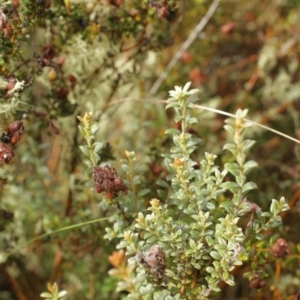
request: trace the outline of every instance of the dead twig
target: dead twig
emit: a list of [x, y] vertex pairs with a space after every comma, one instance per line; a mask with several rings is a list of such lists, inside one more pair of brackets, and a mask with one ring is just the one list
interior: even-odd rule
[[160, 74], [160, 75], [151, 88], [149, 92], [149, 95], [154, 95], [157, 91], [167, 76], [169, 71], [174, 67], [183, 54], [190, 46], [198, 36], [199, 34], [205, 27], [217, 8], [219, 4], [220, 0], [214, 0], [210, 7], [205, 15], [194, 29], [188, 38], [182, 45], [175, 55], [171, 60], [165, 69], [165, 71]]

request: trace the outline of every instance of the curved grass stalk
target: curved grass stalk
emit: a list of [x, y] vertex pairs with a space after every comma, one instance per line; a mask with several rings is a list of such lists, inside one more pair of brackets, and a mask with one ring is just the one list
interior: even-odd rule
[[8, 257], [9, 256], [15, 253], [24, 248], [30, 244], [36, 241], [54, 234], [65, 231], [70, 230], [87, 225], [103, 221], [109, 219], [109, 217], [105, 217], [107, 218], [100, 218], [84, 222], [71, 225], [55, 230], [51, 232], [46, 233], [38, 236], [26, 242], [20, 246], [8, 253]]
[[[245, 121], [249, 123], [264, 129], [272, 132], [283, 137], [292, 141], [298, 144], [300, 144], [300, 140], [276, 130], [270, 127], [263, 125], [259, 123], [246, 118], [244, 118]], [[220, 110], [200, 105], [194, 104], [194, 107], [200, 109], [212, 112], [226, 116], [234, 118], [236, 118], [236, 115]], [[128, 101], [145, 101], [144, 99], [126, 98], [122, 98], [111, 102], [106, 106], [111, 106]], [[152, 102], [168, 104], [166, 100], [151, 99], [147, 99], [148, 102]]]

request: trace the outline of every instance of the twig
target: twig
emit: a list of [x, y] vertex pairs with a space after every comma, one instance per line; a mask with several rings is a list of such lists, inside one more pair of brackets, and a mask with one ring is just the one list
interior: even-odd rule
[[217, 8], [219, 4], [220, 0], [214, 0], [210, 7], [205, 15], [194, 29], [188, 38], [182, 45], [165, 69], [160, 75], [151, 88], [149, 92], [150, 95], [154, 95], [157, 91], [162, 83], [166, 78], [168, 74], [168, 73], [175, 65], [181, 57], [186, 50], [187, 50], [207, 24], [210, 19]]

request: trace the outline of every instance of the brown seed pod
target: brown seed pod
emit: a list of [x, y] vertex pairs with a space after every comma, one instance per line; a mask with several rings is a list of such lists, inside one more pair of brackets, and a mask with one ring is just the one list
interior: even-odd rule
[[9, 38], [11, 38], [13, 34], [13, 28], [11, 24], [9, 23], [7, 23], [4, 29], [4, 31], [5, 35]]
[[12, 0], [12, 4], [14, 8], [18, 8], [20, 4], [19, 1], [20, 0]]
[[118, 7], [122, 5], [124, 1], [125, 0], [107, 0], [108, 4], [114, 5], [114, 6]]
[[160, 246], [156, 245], [154, 245], [148, 250], [144, 256], [141, 252], [138, 252], [136, 258], [137, 256], [137, 261], [141, 264], [147, 269], [151, 269], [153, 274], [159, 279], [162, 279], [165, 275], [166, 262], [165, 258], [165, 254], [163, 250]]
[[42, 51], [42, 57], [45, 59], [50, 59], [50, 60], [54, 58], [55, 54], [54, 46], [50, 44], [46, 44], [48, 45], [44, 45]]
[[249, 285], [250, 289], [262, 289], [267, 286], [267, 282], [264, 280], [258, 277], [257, 273], [251, 281], [250, 281]]
[[221, 32], [225, 34], [229, 34], [233, 32], [236, 28], [237, 27], [237, 23], [232, 21], [230, 22], [229, 22], [225, 24], [221, 27]]
[[285, 256], [290, 253], [290, 249], [287, 243], [284, 239], [280, 238], [273, 244], [273, 245], [270, 250], [270, 254], [278, 258], [281, 258]]
[[71, 88], [74, 88], [76, 86], [77, 80], [75, 76], [71, 74], [67, 76], [67, 78], [70, 83]]
[[169, 14], [169, 10], [167, 6], [168, 5], [164, 5], [158, 8], [157, 9], [157, 15], [159, 19], [165, 19]]
[[15, 86], [16, 82], [17, 84], [17, 79], [13, 77], [9, 77], [8, 79], [7, 77], [7, 83], [6, 87], [5, 87], [7, 91], [11, 91]]
[[53, 1], [49, 0], [45, 0], [45, 5], [46, 9], [49, 9], [51, 6], [51, 2]]
[[118, 192], [123, 192], [123, 194], [127, 194], [128, 189], [121, 177], [119, 177], [115, 168], [107, 165], [103, 168], [98, 166], [94, 167], [93, 179], [94, 181], [94, 188], [97, 193], [100, 193], [104, 191], [107, 193], [107, 198], [111, 199], [117, 196]]
[[69, 92], [68, 88], [65, 86], [61, 86], [63, 87], [59, 87], [56, 92], [56, 96], [59, 100], [60, 98], [61, 100], [66, 98]]
[[9, 125], [7, 133], [7, 135], [10, 139], [10, 143], [14, 145], [18, 143], [23, 136], [24, 130], [25, 129], [22, 121], [18, 121], [18, 120], [10, 124]]
[[0, 164], [9, 164], [11, 160], [15, 157], [15, 154], [12, 149], [9, 145], [5, 143], [0, 141]]

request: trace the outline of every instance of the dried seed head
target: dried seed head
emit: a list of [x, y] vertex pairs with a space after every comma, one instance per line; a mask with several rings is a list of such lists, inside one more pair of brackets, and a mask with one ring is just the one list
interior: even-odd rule
[[9, 164], [11, 160], [15, 157], [15, 154], [12, 149], [9, 145], [5, 143], [0, 141], [0, 164]]
[[5, 89], [9, 91], [13, 90], [13, 87], [14, 89], [16, 82], [17, 84], [17, 79], [13, 77], [9, 77], [7, 80], [7, 84], [5, 88], [7, 88]]
[[13, 28], [11, 24], [9, 23], [7, 23], [4, 29], [4, 31], [5, 35], [9, 38], [11, 38], [13, 34]]
[[10, 124], [9, 125], [7, 133], [7, 135], [10, 139], [10, 143], [14, 145], [19, 142], [22, 137], [23, 137], [24, 129], [23, 122], [18, 120]]
[[107, 0], [108, 4], [114, 5], [114, 6], [118, 7], [122, 5], [124, 1], [125, 0]]
[[273, 244], [273, 245], [270, 250], [270, 254], [278, 258], [281, 258], [290, 253], [290, 249], [287, 243], [284, 239], [280, 238]]
[[42, 57], [45, 59], [50, 59], [50, 60], [54, 58], [55, 54], [54, 46], [50, 44], [46, 44], [48, 45], [44, 45], [42, 51]]
[[18, 8], [20, 4], [19, 1], [20, 0], [12, 0], [12, 4], [14, 8]]
[[94, 184], [94, 188], [98, 194], [104, 191], [105, 191], [108, 198], [111, 199], [117, 196], [118, 192], [123, 192], [123, 194], [127, 194], [128, 189], [121, 177], [118, 176], [116, 169], [107, 165], [103, 168], [98, 166], [94, 167], [94, 172], [93, 176]]
[[264, 288], [267, 284], [267, 282], [266, 281], [259, 278], [256, 278], [252, 280], [249, 284], [250, 289], [259, 289]]
[[229, 34], [233, 32], [236, 28], [237, 27], [237, 23], [232, 21], [230, 22], [229, 22], [225, 24], [221, 27], [221, 32], [225, 34]]
[[159, 19], [165, 19], [168, 15], [169, 13], [167, 5], [162, 5], [162, 6], [157, 8], [157, 15]]
[[65, 100], [69, 92], [68, 88], [65, 86], [61, 86], [63, 87], [59, 87], [56, 91], [56, 96], [57, 98], [63, 100], [64, 98]]
[[160, 279], [164, 277], [165, 275], [165, 270], [166, 266], [165, 255], [164, 251], [157, 245], [153, 245], [146, 253], [144, 257], [142, 253], [141, 252], [137, 253], [137, 258], [138, 262], [148, 269], [151, 269], [155, 276]]
[[53, 1], [49, 0], [45, 0], [45, 5], [46, 9], [49, 9], [51, 6], [51, 2]]
[[76, 86], [77, 80], [75, 76], [71, 74], [67, 76], [67, 78], [70, 84], [71, 88], [74, 88]]

